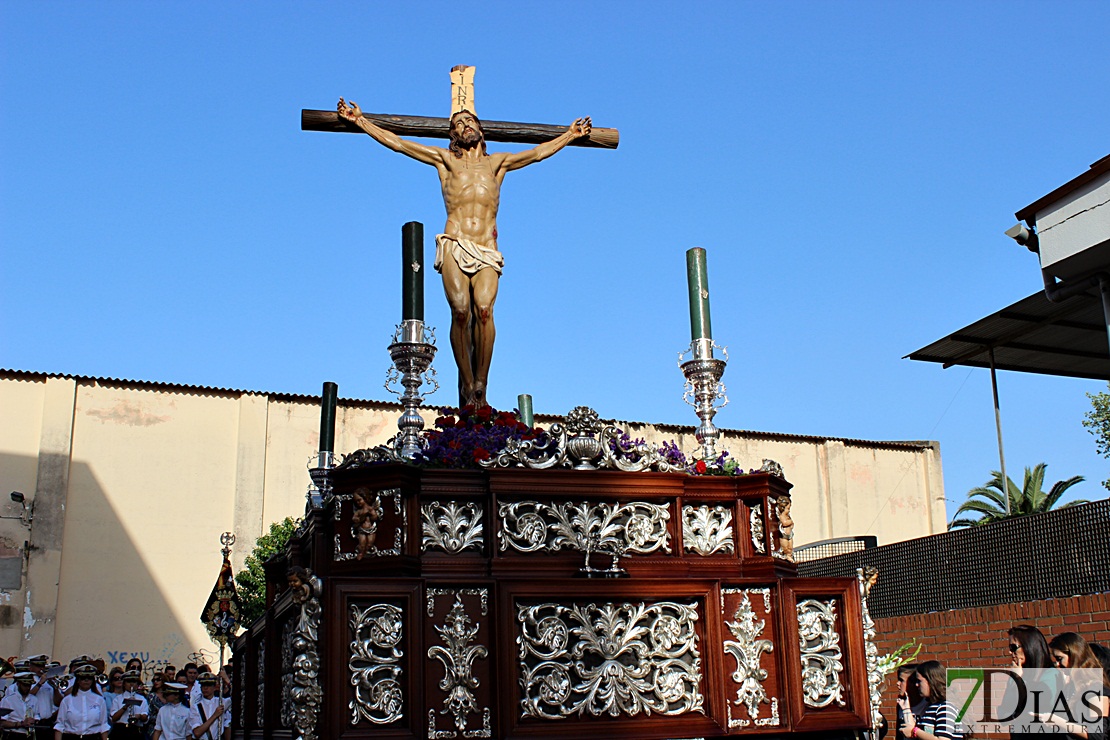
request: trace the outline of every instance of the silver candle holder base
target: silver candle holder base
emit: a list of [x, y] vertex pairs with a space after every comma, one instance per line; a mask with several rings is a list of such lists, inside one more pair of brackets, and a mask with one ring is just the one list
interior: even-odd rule
[[321, 450], [311, 457], [308, 464], [309, 475], [312, 482], [306, 494], [306, 515], [314, 510], [323, 508], [324, 504], [331, 496], [332, 491], [330, 477], [330, 473], [336, 465], [336, 457], [334, 452]]
[[[686, 380], [684, 400], [694, 408], [700, 422], [695, 434], [699, 447], [697, 457], [708, 462], [717, 458], [717, 442], [720, 437], [720, 431], [712, 422], [717, 411], [728, 404], [725, 385], [720, 382], [726, 367], [728, 355], [727, 350], [710, 339], [703, 338], [692, 341], [690, 347], [679, 354], [679, 365]], [[714, 358], [714, 348], [721, 351], [725, 359]]]
[[[420, 433], [425, 423], [417, 410], [422, 404], [425, 397], [439, 389], [435, 371], [431, 366], [436, 352], [434, 328], [425, 326], [423, 320], [404, 320], [398, 327], [388, 349], [394, 364], [389, 370], [385, 386], [386, 390], [398, 396], [404, 410], [398, 421], [399, 432], [394, 441], [394, 448], [403, 460], [412, 460], [423, 447]], [[426, 383], [434, 387], [425, 393], [420, 392], [421, 386]]]

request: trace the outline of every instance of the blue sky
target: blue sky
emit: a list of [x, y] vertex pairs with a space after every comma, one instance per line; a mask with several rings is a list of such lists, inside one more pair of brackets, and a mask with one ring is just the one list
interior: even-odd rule
[[[1110, 153], [1107, 37], [1110, 5], [1092, 2], [764, 3], [407, 3], [7, 2], [0, 12], [0, 367], [297, 393], [318, 393], [324, 379], [339, 383], [341, 396], [384, 398], [385, 347], [400, 316], [400, 226], [409, 219], [425, 222], [428, 238], [442, 228], [443, 208], [434, 171], [386, 150], [365, 137], [299, 131], [300, 108], [331, 109], [342, 95], [371, 112], [442, 116], [449, 112], [449, 68], [475, 64], [478, 114], [487, 119], [566, 123], [583, 114], [622, 133], [618, 151], [573, 149], [506, 178], [498, 227], [506, 266], [496, 309], [498, 335], [490, 391], [494, 406], [513, 407], [517, 393], [531, 392], [538, 412], [561, 413], [585, 403], [607, 417], [692, 424], [674, 357], [689, 343], [683, 252], [693, 245], [708, 249], [714, 335], [731, 353], [726, 377], [731, 403], [716, 419], [724, 427], [869, 439], [935, 439], [941, 443], [949, 512], [998, 465], [988, 371], [911, 362], [901, 357], [1040, 288], [1036, 257], [1002, 235], [1018, 210]], [[1049, 480], [1084, 474], [1075, 496], [1098, 499], [1108, 468], [1081, 422], [1094, 381], [1000, 373], [1008, 468], [1047, 462]], [[428, 321], [440, 331], [440, 404], [454, 403], [446, 305], [434, 272], [427, 283]]]

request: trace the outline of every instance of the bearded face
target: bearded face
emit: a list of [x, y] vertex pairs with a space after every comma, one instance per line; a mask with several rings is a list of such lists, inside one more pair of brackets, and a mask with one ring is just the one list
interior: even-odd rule
[[485, 151], [484, 136], [479, 119], [468, 111], [461, 111], [450, 118], [450, 150], [457, 158], [462, 155], [463, 150], [470, 149], [481, 145], [483, 155]]

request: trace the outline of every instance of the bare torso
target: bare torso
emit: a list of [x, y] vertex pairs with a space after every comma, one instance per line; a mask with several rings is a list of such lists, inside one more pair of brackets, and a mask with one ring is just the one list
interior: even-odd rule
[[445, 164], [438, 169], [447, 218], [444, 231], [447, 235], [471, 240], [486, 247], [497, 249], [497, 238], [496, 217], [498, 212], [502, 177], [498, 176], [494, 157], [469, 150], [457, 158], [449, 154], [444, 157]]

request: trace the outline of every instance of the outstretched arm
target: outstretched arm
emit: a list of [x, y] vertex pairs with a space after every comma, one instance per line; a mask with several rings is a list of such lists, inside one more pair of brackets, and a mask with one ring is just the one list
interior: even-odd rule
[[553, 155], [565, 147], [571, 142], [580, 138], [588, 137], [592, 128], [591, 117], [585, 117], [574, 121], [567, 131], [554, 139], [522, 152], [505, 154], [503, 159], [499, 164], [499, 169], [503, 172], [512, 171], [543, 160]]
[[397, 135], [374, 124], [364, 116], [357, 103], [352, 101], [349, 105], [340, 97], [337, 108], [340, 117], [356, 125], [381, 144], [392, 150], [406, 155], [421, 162], [435, 166], [443, 165], [442, 149], [416, 143], [402, 138]]

